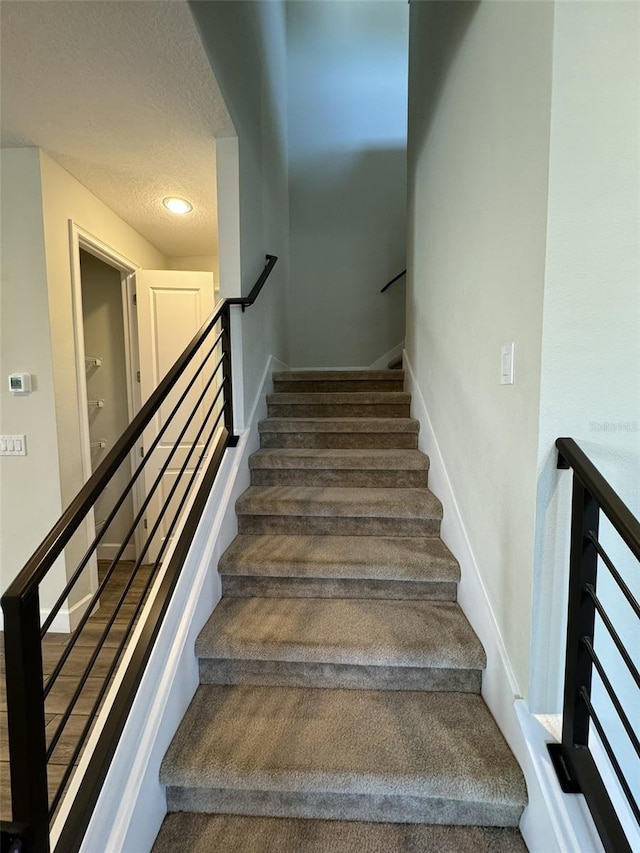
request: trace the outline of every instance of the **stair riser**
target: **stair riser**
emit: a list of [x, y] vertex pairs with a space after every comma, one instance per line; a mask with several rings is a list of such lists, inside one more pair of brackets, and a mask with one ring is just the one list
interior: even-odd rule
[[168, 810], [227, 814], [381, 822], [518, 827], [523, 807], [508, 804], [496, 805], [489, 803], [478, 804], [438, 798], [366, 794], [325, 793], [286, 791], [174, 787], [167, 786], [166, 791]]
[[252, 469], [251, 474], [251, 484], [260, 486], [277, 485], [323, 486], [377, 488], [426, 488], [428, 484], [428, 474], [426, 470], [419, 471], [411, 470], [403, 471], [387, 470], [304, 469]]
[[481, 670], [449, 669], [421, 667], [367, 666], [339, 664], [261, 660], [219, 659], [199, 659], [200, 684], [232, 685], [236, 684], [268, 686], [332, 688], [375, 690], [446, 691], [479, 693], [481, 686]]
[[314, 404], [310, 403], [296, 404], [274, 402], [268, 404], [268, 417], [302, 418], [311, 417], [329, 417], [333, 418], [350, 417], [363, 417], [406, 418], [410, 417], [410, 406], [406, 404]]
[[305, 516], [238, 515], [238, 533], [249, 534], [257, 534], [266, 533], [271, 534], [312, 535], [385, 536], [393, 537], [412, 536], [439, 537], [440, 527], [440, 519], [365, 518]]
[[397, 379], [370, 380], [302, 380], [291, 381], [287, 380], [274, 380], [274, 393], [334, 393], [403, 392], [404, 381], [401, 377]]
[[265, 449], [272, 448], [337, 449], [417, 449], [418, 443], [417, 433], [362, 433], [334, 432], [330, 433], [314, 432], [304, 432], [298, 433], [286, 432], [262, 432], [261, 437], [261, 447]]
[[228, 575], [222, 575], [222, 588], [224, 597], [299, 598], [334, 598], [407, 600], [455, 601], [457, 594], [457, 583], [444, 581], [424, 582], [383, 580], [370, 579], [259, 577]]

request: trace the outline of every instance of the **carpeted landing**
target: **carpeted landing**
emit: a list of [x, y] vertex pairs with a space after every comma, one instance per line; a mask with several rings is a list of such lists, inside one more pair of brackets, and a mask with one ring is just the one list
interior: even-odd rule
[[403, 390], [403, 373], [397, 371], [275, 374], [267, 419], [260, 424], [261, 448], [250, 460], [251, 486], [237, 502], [239, 534], [219, 563], [224, 596], [196, 642], [201, 683], [160, 768], [170, 810], [153, 850], [332, 853], [413, 851], [524, 851], [517, 827], [527, 797], [522, 773], [480, 695], [485, 652], [455, 600], [460, 567], [439, 537], [442, 506], [427, 486], [429, 459], [417, 450], [418, 423], [409, 417], [410, 398]]

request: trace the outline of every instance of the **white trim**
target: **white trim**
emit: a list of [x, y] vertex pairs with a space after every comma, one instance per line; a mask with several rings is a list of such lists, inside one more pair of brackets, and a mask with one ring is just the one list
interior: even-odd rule
[[98, 560], [106, 560], [111, 561], [118, 556], [120, 560], [136, 560], [136, 545], [131, 542], [126, 545], [124, 550], [120, 555], [121, 543], [112, 543], [103, 541], [98, 545], [97, 552]]
[[[263, 372], [260, 383], [259, 390], [253, 403], [248, 422], [249, 429], [256, 425], [259, 418], [263, 418], [267, 416], [265, 399], [267, 394], [273, 391], [272, 374], [275, 372], [288, 370], [287, 365], [274, 357], [270, 356]], [[260, 407], [264, 408], [264, 412], [259, 412]]]
[[[88, 593], [70, 608], [66, 606], [61, 606], [48, 630], [48, 633], [61, 633], [68, 634], [75, 629], [92, 599], [92, 593]], [[41, 609], [40, 613], [41, 625], [48, 618], [51, 612], [51, 608], [46, 609]], [[3, 614], [0, 612], [0, 631], [4, 630]]]
[[461, 581], [458, 588], [458, 601], [474, 629], [485, 646], [488, 658], [492, 655], [483, 679], [483, 696], [490, 707], [495, 692], [519, 699], [519, 690], [497, 622], [466, 529], [426, 406], [409, 358], [405, 351], [404, 356], [406, 391], [411, 394], [412, 416], [420, 421], [419, 448], [430, 457], [430, 488], [443, 504], [444, 509], [441, 536], [458, 560], [463, 569]]
[[548, 719], [530, 714], [524, 700], [518, 700], [515, 709], [526, 745], [531, 772], [526, 781], [534, 775], [537, 783], [535, 788], [540, 802], [534, 803], [530, 794], [530, 804], [523, 816], [520, 827], [524, 839], [531, 853], [548, 853], [555, 850], [565, 853], [600, 853], [604, 850], [592, 819], [582, 795], [569, 795], [562, 793], [545, 744], [558, 740]]
[[[86, 384], [86, 378], [83, 311], [82, 306], [82, 287], [80, 261], [80, 250], [82, 249], [120, 272], [122, 297], [125, 346], [125, 363], [127, 367], [127, 386], [129, 417], [133, 415], [132, 407], [133, 391], [131, 387], [132, 377], [130, 371], [131, 362], [129, 313], [128, 304], [128, 278], [139, 266], [80, 226], [72, 219], [68, 219], [74, 343], [76, 358], [76, 381], [80, 438], [80, 451], [82, 466], [83, 482], [87, 482], [92, 473], [92, 466]], [[93, 592], [98, 588], [97, 555], [92, 555], [87, 565], [90, 587]], [[96, 534], [94, 510], [93, 506], [88, 512], [84, 522], [86, 531], [87, 543], [92, 542]], [[135, 456], [131, 454], [131, 473], [135, 472]], [[90, 355], [99, 356], [99, 352]]]
[[388, 369], [388, 365], [403, 355], [405, 343], [406, 342], [402, 341], [370, 365], [369, 366], [368, 370], [383, 370]]
[[631, 810], [618, 778], [614, 771], [595, 726], [591, 726], [590, 732], [589, 747], [596, 765], [623, 829], [632, 850], [640, 852], [640, 830]]
[[528, 804], [521, 818], [520, 829], [530, 853], [600, 853], [603, 849], [583, 796], [563, 795], [553, 771], [545, 743], [556, 738], [535, 716], [530, 714], [526, 702], [518, 694], [518, 688], [505, 645], [487, 593], [433, 427], [410, 360], [405, 352], [403, 356], [407, 391], [412, 395], [412, 415], [420, 421], [419, 448], [430, 456], [429, 487], [442, 502], [444, 511], [441, 534], [443, 539], [459, 561], [461, 568], [461, 581], [458, 588], [458, 602], [485, 649], [488, 663], [483, 678], [482, 695], [523, 770], [528, 790]]
[[[266, 415], [266, 392], [270, 387], [274, 366], [281, 364], [270, 357], [263, 375], [262, 384], [252, 407], [251, 429], [242, 434], [237, 448], [226, 453], [194, 538], [183, 570], [155, 645], [82, 844], [81, 850], [90, 853], [96, 850], [123, 853], [137, 853], [151, 848], [166, 812], [165, 793], [159, 781], [159, 767], [165, 752], [198, 684], [198, 669], [194, 651], [195, 638], [222, 595], [217, 560], [238, 532], [234, 501], [249, 485], [248, 457], [259, 445], [258, 420]], [[104, 711], [100, 716], [70, 788], [52, 828], [52, 849], [56, 844], [70, 804], [82, 781], [92, 746], [104, 721]], [[108, 708], [128, 661], [127, 655], [116, 675], [116, 681], [104, 705]], [[149, 607], [161, 578], [157, 579], [145, 609]]]
[[520, 825], [523, 837], [531, 853], [589, 853], [588, 849], [581, 850], [561, 847], [537, 771], [518, 712], [520, 699], [516, 680], [509, 659], [453, 489], [425, 402], [415, 376], [411, 362], [405, 350], [403, 355], [405, 375], [405, 390], [411, 394], [412, 415], [420, 421], [419, 448], [430, 456], [429, 486], [442, 503], [444, 512], [441, 535], [461, 565], [461, 581], [458, 588], [458, 601], [466, 617], [482, 643], [487, 655], [487, 667], [483, 675], [482, 696], [524, 772], [528, 793], [528, 804], [524, 811]]

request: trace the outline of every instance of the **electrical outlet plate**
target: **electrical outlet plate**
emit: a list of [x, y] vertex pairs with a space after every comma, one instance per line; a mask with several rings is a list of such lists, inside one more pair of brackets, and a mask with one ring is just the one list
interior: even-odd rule
[[26, 456], [26, 435], [0, 435], [0, 456]]

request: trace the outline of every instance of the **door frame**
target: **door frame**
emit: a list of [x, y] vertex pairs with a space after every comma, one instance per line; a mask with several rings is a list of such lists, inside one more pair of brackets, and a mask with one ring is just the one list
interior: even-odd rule
[[[136, 374], [138, 368], [137, 329], [133, 313], [134, 303], [134, 289], [133, 274], [141, 267], [76, 223], [73, 219], [69, 219], [70, 260], [74, 346], [76, 362], [76, 379], [83, 483], [87, 482], [92, 473], [88, 405], [86, 386], [86, 372], [80, 255], [82, 249], [120, 272], [124, 331], [128, 415], [130, 422], [141, 406]], [[88, 545], [95, 536], [95, 519], [92, 507], [86, 518], [86, 532]], [[139, 483], [135, 484], [133, 491], [134, 515], [140, 505]], [[137, 468], [137, 447], [130, 453], [131, 476]], [[134, 535], [134, 547], [136, 556], [140, 551], [140, 531], [136, 528]], [[95, 560], [91, 572], [92, 577], [91, 586], [97, 589], [97, 564]]]

